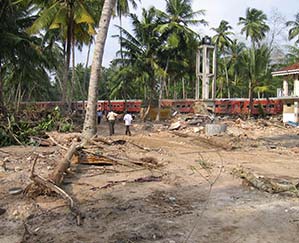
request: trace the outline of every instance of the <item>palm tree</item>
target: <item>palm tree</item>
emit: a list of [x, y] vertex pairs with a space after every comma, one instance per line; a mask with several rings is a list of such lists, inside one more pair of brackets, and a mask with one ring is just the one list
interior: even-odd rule
[[[129, 1], [130, 1], [134, 9], [137, 8], [137, 5], [135, 0], [117, 0], [116, 5], [116, 12], [119, 18], [119, 22], [120, 22], [119, 26], [122, 27], [122, 16], [127, 16], [130, 12], [129, 5]], [[121, 58], [123, 58], [122, 50], [122, 46], [120, 41], [120, 50]], [[120, 37], [122, 37], [122, 30], [120, 27]]]
[[216, 34], [212, 39], [216, 46], [218, 51], [218, 59], [222, 57], [225, 71], [225, 75], [227, 88], [227, 97], [230, 98], [231, 94], [230, 95], [229, 79], [228, 74], [227, 59], [225, 53], [225, 49], [228, 49], [232, 42], [232, 41], [229, 36], [234, 34], [228, 30], [232, 29], [232, 28], [227, 21], [223, 20], [222, 20], [218, 28], [212, 28], [212, 30], [216, 32]]
[[207, 22], [203, 19], [199, 20], [198, 16], [204, 15], [204, 10], [193, 11], [191, 6], [192, 0], [166, 0], [166, 11], [156, 10], [160, 22], [157, 27], [157, 31], [161, 34], [161, 38], [165, 40], [165, 44], [169, 46], [167, 48], [179, 50], [186, 49], [186, 45], [190, 39], [191, 39], [195, 36], [199, 36], [194, 31], [189, 28], [190, 25], [207, 24]]
[[53, 0], [47, 1], [37, 0], [33, 0], [32, 4], [39, 10], [38, 17], [28, 31], [32, 34], [34, 34], [44, 30], [48, 31], [59, 30], [59, 37], [57, 37], [63, 41], [65, 56], [62, 86], [62, 100], [64, 104], [67, 100], [67, 86], [72, 48], [76, 42], [83, 43], [89, 43], [91, 35], [95, 34], [94, 25], [94, 20], [87, 8], [81, 0], [74, 0], [70, 1], [66, 0]]
[[288, 52], [286, 56], [286, 65], [290, 65], [296, 63], [298, 63], [299, 61], [299, 45], [294, 44], [296, 45], [292, 46], [288, 46]]
[[240, 16], [238, 25], [243, 25], [242, 30], [241, 28], [241, 33], [242, 35], [245, 31], [246, 39], [250, 37], [253, 49], [254, 48], [255, 48], [257, 43], [259, 45], [260, 41], [264, 39], [266, 35], [266, 34], [270, 29], [268, 25], [266, 23], [267, 17], [263, 12], [263, 11], [253, 8], [247, 8], [246, 13], [246, 17], [241, 17]]
[[222, 52], [224, 51], [224, 48], [228, 48], [232, 42], [232, 41], [229, 36], [234, 34], [234, 33], [230, 31], [232, 28], [227, 21], [223, 20], [220, 23], [219, 27], [215, 28], [211, 28], [211, 30], [215, 31], [217, 33], [213, 36], [212, 40], [216, 45], [218, 50]]
[[251, 115], [252, 106], [253, 102], [253, 93], [254, 89], [266, 79], [270, 77], [269, 76], [270, 70], [267, 68], [269, 64], [270, 60], [270, 54], [271, 50], [269, 49], [267, 45], [261, 45], [259, 48], [255, 49], [254, 48], [246, 49], [242, 54], [241, 60], [243, 68], [242, 70], [243, 78], [248, 81], [248, 84], [249, 94], [248, 94], [250, 102], [249, 109], [250, 110], [249, 115]]
[[154, 30], [157, 26], [157, 19], [155, 10], [156, 9], [152, 8], [147, 11], [144, 8], [142, 11], [142, 16], [140, 21], [136, 14], [131, 14], [130, 17], [132, 22], [133, 28], [133, 34], [122, 28], [123, 37], [117, 36], [115, 37], [119, 37], [123, 47], [123, 58], [117, 59], [116, 58], [115, 62], [125, 68], [125, 67], [130, 66], [135, 72], [135, 78], [142, 77], [143, 83], [147, 88], [145, 88], [149, 91], [148, 100], [147, 98], [148, 103], [151, 103], [155, 95], [156, 79], [158, 73], [162, 70], [158, 62], [157, 55], [158, 50], [161, 45], [158, 33]]
[[293, 21], [289, 21], [286, 23], [287, 27], [292, 27], [289, 30], [289, 40], [291, 40], [296, 38], [298, 39], [294, 42], [298, 44], [299, 44], [299, 14], [298, 12], [295, 16], [295, 20]]
[[[184, 77], [190, 70], [190, 65], [195, 59], [195, 52], [190, 53], [189, 50], [193, 47], [195, 50], [197, 47], [193, 45], [199, 37], [199, 35], [189, 28], [193, 25], [206, 24], [205, 19], [200, 19], [197, 17], [204, 15], [204, 10], [193, 11], [191, 6], [193, 2], [190, 0], [166, 0], [166, 11], [156, 10], [160, 22], [156, 30], [160, 33], [162, 42], [160, 53], [161, 65], [165, 71], [167, 70], [168, 77], [167, 81], [173, 83], [173, 98], [177, 98], [177, 92], [179, 88], [177, 84], [177, 80], [182, 80], [182, 86], [185, 86], [185, 81]], [[164, 85], [165, 89], [170, 83], [168, 85]]]
[[243, 69], [241, 60], [242, 54], [245, 48], [246, 47], [244, 43], [240, 42], [236, 39], [234, 39], [231, 43], [228, 50], [227, 55], [229, 59], [228, 65], [229, 69], [228, 71], [230, 76], [233, 81], [232, 90], [232, 97], [242, 97], [243, 95], [243, 91], [247, 88], [244, 86], [244, 82], [242, 82], [241, 73], [242, 67]]
[[99, 30], [96, 37], [95, 47], [92, 65], [91, 70], [91, 75], [89, 84], [88, 99], [86, 114], [82, 133], [82, 137], [87, 140], [91, 138], [95, 135], [97, 131], [96, 126], [96, 111], [97, 107], [98, 87], [98, 80], [101, 75], [101, 68], [105, 44], [106, 40], [113, 9], [115, 6], [116, 0], [105, 0], [104, 3], [101, 16], [99, 23]]
[[[53, 49], [49, 49], [47, 43], [43, 42], [42, 38], [38, 37], [29, 36], [25, 29], [31, 26], [34, 20], [32, 9], [28, 8], [28, 6], [18, 3], [13, 4], [8, 0], [2, 1], [2, 3], [0, 14], [0, 46], [1, 50], [0, 59], [0, 102], [3, 107], [4, 99], [5, 97], [7, 101], [16, 101], [21, 99], [34, 100], [39, 100], [43, 97], [49, 97], [52, 88], [48, 73], [49, 73], [56, 69], [56, 65], [59, 61], [61, 50], [54, 44], [52, 45]], [[6, 97], [2, 96], [4, 92]]]

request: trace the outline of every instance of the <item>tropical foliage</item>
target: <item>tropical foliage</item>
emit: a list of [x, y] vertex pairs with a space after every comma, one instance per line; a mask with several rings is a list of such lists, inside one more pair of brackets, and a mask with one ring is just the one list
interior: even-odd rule
[[[75, 64], [75, 48], [80, 49], [85, 45], [92, 46], [96, 28], [100, 18], [103, 5], [103, 0], [58, 0], [43, 1], [39, 0], [1, 0], [0, 21], [0, 100], [1, 112], [9, 104], [13, 105], [21, 101], [60, 100], [87, 100], [91, 70], [89, 64]], [[154, 8], [142, 9], [141, 15], [131, 13], [129, 6], [135, 8], [140, 1], [134, 0], [117, 0], [114, 5], [114, 14], [120, 18], [119, 31], [113, 35], [120, 41], [120, 48], [110, 67], [101, 69], [102, 75], [97, 78], [98, 86], [97, 99], [142, 99], [149, 104], [158, 104], [160, 98], [195, 98], [195, 51], [200, 44], [201, 36], [194, 29], [206, 25], [204, 10], [192, 10], [192, 0], [165, 0], [166, 6], [164, 10]], [[249, 42], [244, 43], [235, 37], [239, 35], [226, 20], [220, 21], [219, 26], [211, 27], [214, 32], [212, 39], [217, 49], [217, 97], [251, 97], [268, 97], [276, 94], [276, 89], [280, 86], [279, 82], [271, 77], [271, 72], [281, 66], [272, 62], [272, 46], [266, 43], [265, 38], [270, 29], [265, 12], [249, 7], [239, 19], [240, 31]], [[299, 61], [299, 12], [294, 19], [286, 22], [289, 33], [290, 42], [281, 65], [289, 65]], [[132, 26], [131, 31], [122, 26], [122, 16], [130, 19]]]

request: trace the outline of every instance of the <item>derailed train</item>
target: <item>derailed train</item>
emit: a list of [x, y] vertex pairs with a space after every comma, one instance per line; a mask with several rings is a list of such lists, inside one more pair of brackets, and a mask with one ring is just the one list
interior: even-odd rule
[[[209, 109], [216, 114], [221, 115], [245, 115], [249, 113], [249, 99], [217, 99], [208, 103]], [[283, 103], [281, 99], [277, 98], [270, 98], [268, 99], [254, 99], [253, 102], [251, 114], [254, 115], [273, 115], [282, 114], [283, 108]], [[102, 100], [99, 100], [97, 105], [100, 109], [104, 111], [108, 111], [112, 110], [119, 113], [123, 112], [126, 110], [132, 113], [139, 113], [141, 109], [143, 104], [142, 100], [127, 100], [126, 102], [123, 100], [111, 100], [110, 102]], [[162, 108], [170, 108], [181, 113], [194, 113], [194, 109], [195, 99], [182, 99], [180, 100], [164, 99], [161, 103]], [[22, 102], [21, 105], [27, 105], [35, 106], [41, 108], [53, 108], [62, 104], [58, 101], [50, 101], [48, 102], [36, 102], [32, 103], [26, 102]], [[72, 102], [72, 109], [81, 112], [85, 109], [86, 102], [82, 101]]]

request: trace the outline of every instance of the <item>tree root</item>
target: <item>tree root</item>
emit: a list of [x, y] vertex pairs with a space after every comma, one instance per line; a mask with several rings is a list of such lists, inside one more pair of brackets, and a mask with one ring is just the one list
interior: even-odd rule
[[35, 185], [41, 186], [43, 189], [47, 189], [47, 191], [51, 191], [56, 193], [59, 195], [68, 202], [69, 207], [71, 211], [76, 217], [76, 221], [78, 226], [81, 225], [82, 217], [82, 215], [77, 206], [78, 205], [75, 205], [74, 201], [66, 192], [56, 185], [51, 181], [44, 178], [34, 173], [34, 169], [38, 158], [38, 156], [36, 156], [31, 169], [30, 179], [35, 183]]

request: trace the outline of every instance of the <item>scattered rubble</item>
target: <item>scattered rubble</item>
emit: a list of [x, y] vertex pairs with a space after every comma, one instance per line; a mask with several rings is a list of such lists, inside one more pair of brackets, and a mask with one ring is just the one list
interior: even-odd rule
[[[235, 241], [248, 236], [248, 227], [252, 225], [252, 219], [243, 215], [252, 215], [263, 222], [257, 221], [251, 235], [258, 237], [261, 232], [266, 235], [268, 241], [273, 242], [282, 231], [289, 231], [288, 239], [296, 239], [298, 231], [287, 217], [296, 205], [290, 198], [280, 199], [280, 195], [289, 195], [298, 198], [298, 161], [297, 157], [299, 145], [298, 128], [283, 125], [279, 119], [256, 119], [244, 120], [240, 118], [217, 117], [207, 114], [178, 114], [169, 121], [161, 123], [135, 123], [132, 128], [133, 137], [124, 136], [122, 132], [112, 137], [102, 135], [107, 128], [99, 129], [99, 135], [87, 144], [81, 147], [79, 134], [74, 133], [64, 134], [55, 132], [47, 133], [48, 137], [37, 143], [40, 147], [9, 147], [0, 152], [0, 169], [4, 168], [0, 174], [0, 226], [4, 226], [0, 241], [10, 238], [12, 230], [24, 242], [74, 242], [78, 240], [85, 242], [147, 242], [151, 241], [184, 242], [194, 226], [193, 238], [207, 242]], [[269, 193], [262, 193], [256, 190], [247, 190], [229, 172], [239, 164], [251, 169], [234, 170], [234, 175], [243, 180], [246, 185]], [[38, 193], [30, 195], [27, 187], [24, 193], [27, 197], [21, 194], [11, 195], [8, 190], [18, 188], [22, 189], [33, 181], [32, 189]], [[210, 135], [208, 130], [210, 126], [226, 127], [226, 132]], [[273, 218], [284, 218], [283, 230], [277, 229]], [[265, 227], [275, 228], [277, 233], [265, 233]], [[60, 170], [60, 178], [51, 177]], [[56, 167], [62, 162], [67, 162], [64, 167]], [[119, 124], [116, 131], [123, 129], [123, 124]], [[271, 207], [271, 215], [266, 209]], [[249, 238], [255, 241], [261, 238]], [[289, 210], [287, 215], [285, 209]]]

